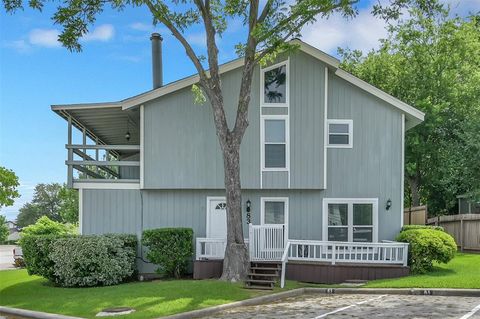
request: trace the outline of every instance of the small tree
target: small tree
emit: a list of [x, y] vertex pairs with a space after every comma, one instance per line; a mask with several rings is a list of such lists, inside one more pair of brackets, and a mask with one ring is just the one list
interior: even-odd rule
[[19, 183], [18, 178], [13, 171], [0, 166], [0, 208], [13, 205], [15, 198], [21, 197], [17, 190]]
[[69, 224], [64, 224], [54, 221], [53, 221], [46, 216], [42, 216], [44, 217], [39, 218], [37, 222], [22, 229], [21, 234], [22, 238], [29, 236], [38, 235], [63, 235], [74, 234], [76, 233], [76, 229], [73, 225]]
[[8, 237], [9, 233], [9, 229], [7, 224], [7, 220], [5, 216], [1, 215], [0, 216], [0, 244], [6, 241]]
[[[147, 0], [107, 0], [103, 1], [91, 0], [59, 1], [58, 9], [53, 16], [53, 21], [64, 28], [58, 39], [64, 46], [73, 51], [81, 51], [79, 39], [88, 32], [88, 27], [96, 21], [97, 16], [107, 6], [120, 11], [128, 5], [146, 7], [151, 13], [154, 25], [162, 23], [181, 44], [198, 73], [199, 81], [192, 88], [198, 100], [204, 100], [209, 102], [224, 163], [224, 178], [227, 206], [227, 240], [222, 279], [235, 281], [246, 277], [248, 266], [248, 252], [244, 242], [242, 226], [240, 166], [240, 146], [247, 127], [252, 83], [255, 68], [258, 64], [274, 60], [279, 53], [294, 50], [295, 46], [289, 43], [291, 39], [301, 36], [301, 31], [304, 26], [314, 22], [318, 17], [326, 18], [335, 12], [349, 18], [356, 14], [355, 5], [359, 0], [268, 0], [264, 2], [257, 0], [183, 0], [179, 1]], [[217, 40], [224, 33], [232, 19], [240, 19], [247, 32], [246, 37], [236, 47], [238, 54], [243, 57], [244, 62], [236, 111], [236, 117], [233, 127], [229, 127], [225, 110], [218, 55], [219, 51]], [[398, 16], [400, 10], [412, 2], [419, 2], [428, 9], [438, 0], [391, 0], [392, 6], [387, 7], [375, 6], [375, 13], [394, 18]], [[199, 25], [204, 28], [207, 58], [196, 53], [185, 34], [190, 28]], [[5, 8], [9, 13], [23, 8], [23, 0], [3, 0]], [[41, 10], [47, 0], [31, 0], [27, 4], [34, 9]]]

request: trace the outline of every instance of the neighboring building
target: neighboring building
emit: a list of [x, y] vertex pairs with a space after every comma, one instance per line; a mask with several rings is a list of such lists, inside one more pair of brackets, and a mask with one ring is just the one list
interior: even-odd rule
[[467, 195], [459, 195], [458, 197], [457, 195], [458, 203], [458, 213], [461, 214], [480, 214], [480, 202], [474, 200], [470, 197]]
[[19, 231], [20, 231], [16, 223], [16, 222], [11, 221], [7, 221], [6, 223], [8, 228], [9, 228], [9, 234], [7, 238], [7, 241], [16, 241], [20, 238]]
[[[304, 271], [303, 261], [317, 262], [307, 267], [326, 267], [323, 262], [361, 264], [363, 270], [355, 272], [351, 269], [335, 280], [345, 277], [373, 278], [395, 276], [406, 273], [406, 249], [404, 244], [384, 242], [395, 238], [403, 224], [404, 132], [423, 121], [423, 113], [340, 69], [338, 60], [299, 40], [294, 40], [300, 47], [298, 51], [265, 68], [257, 67], [254, 75], [248, 119], [249, 123], [241, 148], [241, 175], [244, 212], [244, 233], [249, 242], [251, 261], [280, 261], [285, 251], [288, 263], [287, 278], [326, 282], [325, 275], [312, 275], [314, 271]], [[209, 105], [195, 105], [190, 87], [199, 80], [197, 75], [157, 87], [152, 90], [118, 102], [66, 105], [53, 105], [52, 110], [68, 121], [68, 185], [80, 190], [80, 229], [83, 234], [119, 232], [141, 234], [144, 229], [163, 227], [192, 227], [196, 238], [195, 278], [218, 274], [226, 240], [226, 207], [224, 193], [223, 161]], [[237, 59], [221, 66], [222, 83], [228, 120], [231, 126], [234, 120], [243, 60]], [[153, 35], [152, 41], [155, 83], [161, 78], [161, 37]], [[72, 126], [83, 132], [83, 144], [72, 146]], [[149, 272], [153, 268], [142, 262], [139, 272]], [[75, 179], [74, 170], [78, 171], [89, 178]], [[365, 267], [379, 271], [364, 271]], [[391, 266], [380, 269], [384, 263]]]

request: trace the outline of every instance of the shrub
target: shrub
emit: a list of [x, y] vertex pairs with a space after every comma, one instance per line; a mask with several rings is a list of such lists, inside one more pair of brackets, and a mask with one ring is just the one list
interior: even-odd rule
[[64, 224], [54, 221], [50, 219], [46, 216], [42, 216], [42, 217], [38, 219], [36, 223], [28, 226], [22, 229], [21, 234], [22, 238], [27, 236], [34, 235], [58, 235], [77, 234], [76, 226], [69, 224]]
[[149, 250], [146, 257], [152, 262], [160, 266], [156, 272], [177, 278], [179, 278], [185, 274], [189, 260], [193, 254], [193, 230], [190, 228], [163, 228], [157, 229], [143, 231], [142, 242]]
[[30, 235], [22, 237], [21, 244], [24, 259], [28, 274], [31, 275], [38, 275], [46, 278], [52, 281], [55, 281], [54, 264], [49, 255], [52, 250], [53, 243], [60, 237], [56, 235]]
[[442, 263], [447, 263], [454, 257], [457, 250], [456, 244], [452, 236], [445, 232], [433, 229], [420, 228], [418, 229], [412, 229], [403, 231], [397, 236], [396, 241], [405, 242], [409, 243], [409, 263], [412, 273], [424, 273], [431, 270], [433, 267], [433, 260]]
[[110, 234], [106, 235], [79, 236], [59, 238], [53, 243], [51, 252], [49, 255], [54, 264], [54, 282], [64, 287], [78, 287], [104, 285], [114, 285], [132, 277], [135, 271], [137, 242], [135, 235], [118, 235]]
[[430, 229], [444, 231], [444, 228], [440, 226], [436, 226], [422, 225], [404, 225], [401, 231], [403, 231], [415, 229]]

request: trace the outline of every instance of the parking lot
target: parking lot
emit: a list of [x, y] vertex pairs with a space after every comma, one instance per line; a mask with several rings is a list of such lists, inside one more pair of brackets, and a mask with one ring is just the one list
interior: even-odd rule
[[16, 247], [12, 245], [0, 245], [0, 270], [7, 269], [12, 269], [14, 268], [13, 263], [13, 249]]
[[446, 318], [469, 319], [480, 319], [480, 298], [470, 297], [399, 295], [339, 295], [327, 295], [313, 294], [289, 298], [269, 304], [253, 306], [240, 307], [224, 311], [207, 317], [221, 319], [274, 318], [283, 319], [292, 318], [309, 318], [313, 319], [330, 318], [334, 319], [343, 318], [373, 319], [378, 318]]

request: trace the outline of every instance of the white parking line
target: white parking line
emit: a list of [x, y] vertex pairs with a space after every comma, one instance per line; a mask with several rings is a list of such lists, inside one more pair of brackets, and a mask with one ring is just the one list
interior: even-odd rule
[[476, 312], [480, 310], [480, 304], [475, 307], [468, 313], [461, 317], [460, 319], [467, 319], [473, 316]]
[[[377, 300], [386, 296], [388, 295], [382, 295], [380, 296], [366, 300], [352, 304], [353, 305], [346, 306], [321, 315], [314, 318], [314, 319], [318, 319], [323, 318], [329, 315], [337, 313], [359, 305], [367, 303], [372, 301]], [[460, 318], [463, 319], [469, 318], [467, 317], [465, 318]]]

